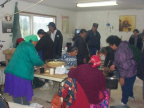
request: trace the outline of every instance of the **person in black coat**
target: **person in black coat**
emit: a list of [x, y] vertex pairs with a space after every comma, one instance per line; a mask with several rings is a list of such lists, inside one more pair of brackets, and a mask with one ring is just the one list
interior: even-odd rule
[[99, 32], [97, 31], [98, 25], [97, 23], [93, 23], [92, 29], [87, 32], [86, 41], [88, 45], [90, 54], [92, 57], [92, 55], [96, 55], [96, 52], [100, 50], [100, 39], [101, 37]]
[[143, 44], [141, 36], [140, 37], [139, 32], [136, 28], [133, 32], [134, 34], [130, 37], [129, 42], [131, 44], [135, 45], [136, 46], [141, 50], [142, 50]]
[[87, 31], [85, 29], [81, 29], [81, 30], [79, 35], [75, 37], [74, 46], [76, 46], [78, 48], [77, 61], [77, 65], [80, 65], [88, 62], [90, 57], [89, 56], [89, 52], [87, 44], [85, 40], [85, 38]]
[[49, 59], [53, 59], [54, 58], [54, 54], [55, 50], [53, 46], [54, 46], [54, 43], [48, 34], [46, 32], [45, 33], [43, 29], [39, 29], [37, 33], [39, 35], [40, 39], [37, 44], [36, 46], [36, 50], [37, 50], [41, 58], [44, 62]]
[[56, 29], [56, 27], [55, 23], [51, 22], [48, 24], [49, 30], [49, 32], [47, 33], [49, 33], [51, 38], [53, 41], [55, 45], [55, 54], [54, 54], [56, 59], [60, 58], [62, 53], [62, 47], [63, 41], [63, 37], [60, 31]]

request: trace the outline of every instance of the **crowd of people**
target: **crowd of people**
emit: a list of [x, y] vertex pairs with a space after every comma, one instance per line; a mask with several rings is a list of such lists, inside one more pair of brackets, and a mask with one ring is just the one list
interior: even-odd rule
[[[119, 72], [120, 76], [120, 83], [122, 90], [122, 95], [121, 104], [126, 105], [128, 101], [128, 97], [134, 100], [133, 86], [136, 78], [137, 70], [137, 63], [134, 59], [134, 55], [133, 52], [129, 46], [131, 44], [137, 47], [140, 51], [144, 51], [143, 43], [144, 41], [144, 31], [141, 35], [137, 29], [133, 30], [133, 34], [128, 41], [123, 41], [117, 36], [112, 35], [107, 38], [106, 41], [110, 46], [105, 47], [105, 50], [100, 50], [100, 42], [101, 36], [99, 32], [97, 31], [98, 27], [98, 23], [93, 23], [91, 30], [87, 31], [85, 29], [81, 29], [79, 34], [77, 34], [73, 39], [75, 45], [68, 47], [68, 51], [62, 56], [62, 51], [63, 37], [60, 31], [56, 27], [55, 23], [51, 22], [47, 25], [50, 31], [46, 32], [42, 29], [39, 29], [37, 33], [40, 39], [39, 41], [36, 35], [31, 35], [27, 36], [23, 39], [21, 38], [17, 40], [17, 46], [13, 56], [7, 66], [5, 70], [6, 77], [5, 86], [5, 93], [9, 93], [13, 98], [14, 102], [25, 105], [29, 105], [32, 99], [33, 93], [31, 82], [34, 76], [34, 66], [46, 67], [45, 62], [48, 59], [60, 59], [66, 61], [66, 67], [70, 69], [68, 76], [70, 79], [66, 80], [70, 83], [65, 84], [65, 88], [60, 90], [61, 97], [64, 91], [68, 92], [68, 88], [70, 85], [74, 86], [71, 92], [72, 93], [71, 100], [66, 103], [64, 108], [68, 108], [68, 107], [72, 108], [76, 108], [76, 106], [83, 107], [84, 103], [88, 103], [90, 108], [95, 108], [105, 106], [105, 108], [108, 108], [109, 99], [111, 95], [106, 87], [105, 77], [102, 71], [99, 70], [97, 66], [100, 65], [100, 57], [95, 55], [101, 53], [105, 54], [104, 72], [113, 71], [117, 68]], [[45, 80], [45, 85], [40, 90], [46, 90], [49, 88], [49, 84], [48, 80]], [[85, 94], [85, 97], [83, 94], [83, 101], [82, 103], [81, 97], [81, 93]], [[77, 102], [81, 103], [83, 104], [77, 104]], [[75, 94], [79, 94], [76, 97]], [[87, 106], [82, 108], [88, 108]], [[68, 86], [66, 85], [71, 84]]]

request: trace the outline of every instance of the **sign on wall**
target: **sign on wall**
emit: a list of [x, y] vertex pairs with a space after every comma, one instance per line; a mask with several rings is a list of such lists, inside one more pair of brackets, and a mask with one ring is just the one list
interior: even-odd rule
[[69, 16], [62, 16], [62, 33], [67, 34], [69, 34]]
[[2, 19], [2, 29], [3, 33], [11, 33], [12, 31], [13, 17], [13, 16], [9, 14], [5, 14]]
[[135, 29], [136, 23], [136, 16], [134, 15], [130, 15], [126, 16], [127, 15], [123, 16], [120, 16], [119, 19], [119, 31], [126, 32], [131, 32]]

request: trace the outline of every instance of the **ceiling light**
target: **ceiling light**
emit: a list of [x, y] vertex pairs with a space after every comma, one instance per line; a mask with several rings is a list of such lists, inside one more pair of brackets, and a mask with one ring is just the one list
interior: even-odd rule
[[102, 6], [106, 6], [119, 5], [115, 2], [117, 1], [102, 1], [100, 2], [95, 2], [81, 3], [77, 3], [77, 7], [89, 7]]

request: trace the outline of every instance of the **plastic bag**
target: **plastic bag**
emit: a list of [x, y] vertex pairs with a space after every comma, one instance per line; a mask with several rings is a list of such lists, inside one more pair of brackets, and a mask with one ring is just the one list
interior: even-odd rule
[[43, 106], [37, 103], [31, 103], [30, 106], [36, 108], [45, 108]]
[[63, 66], [59, 67], [58, 66], [55, 70], [55, 74], [65, 74], [66, 72], [66, 68]]
[[51, 102], [51, 108], [62, 108], [61, 104], [61, 100], [58, 94], [55, 94]]

